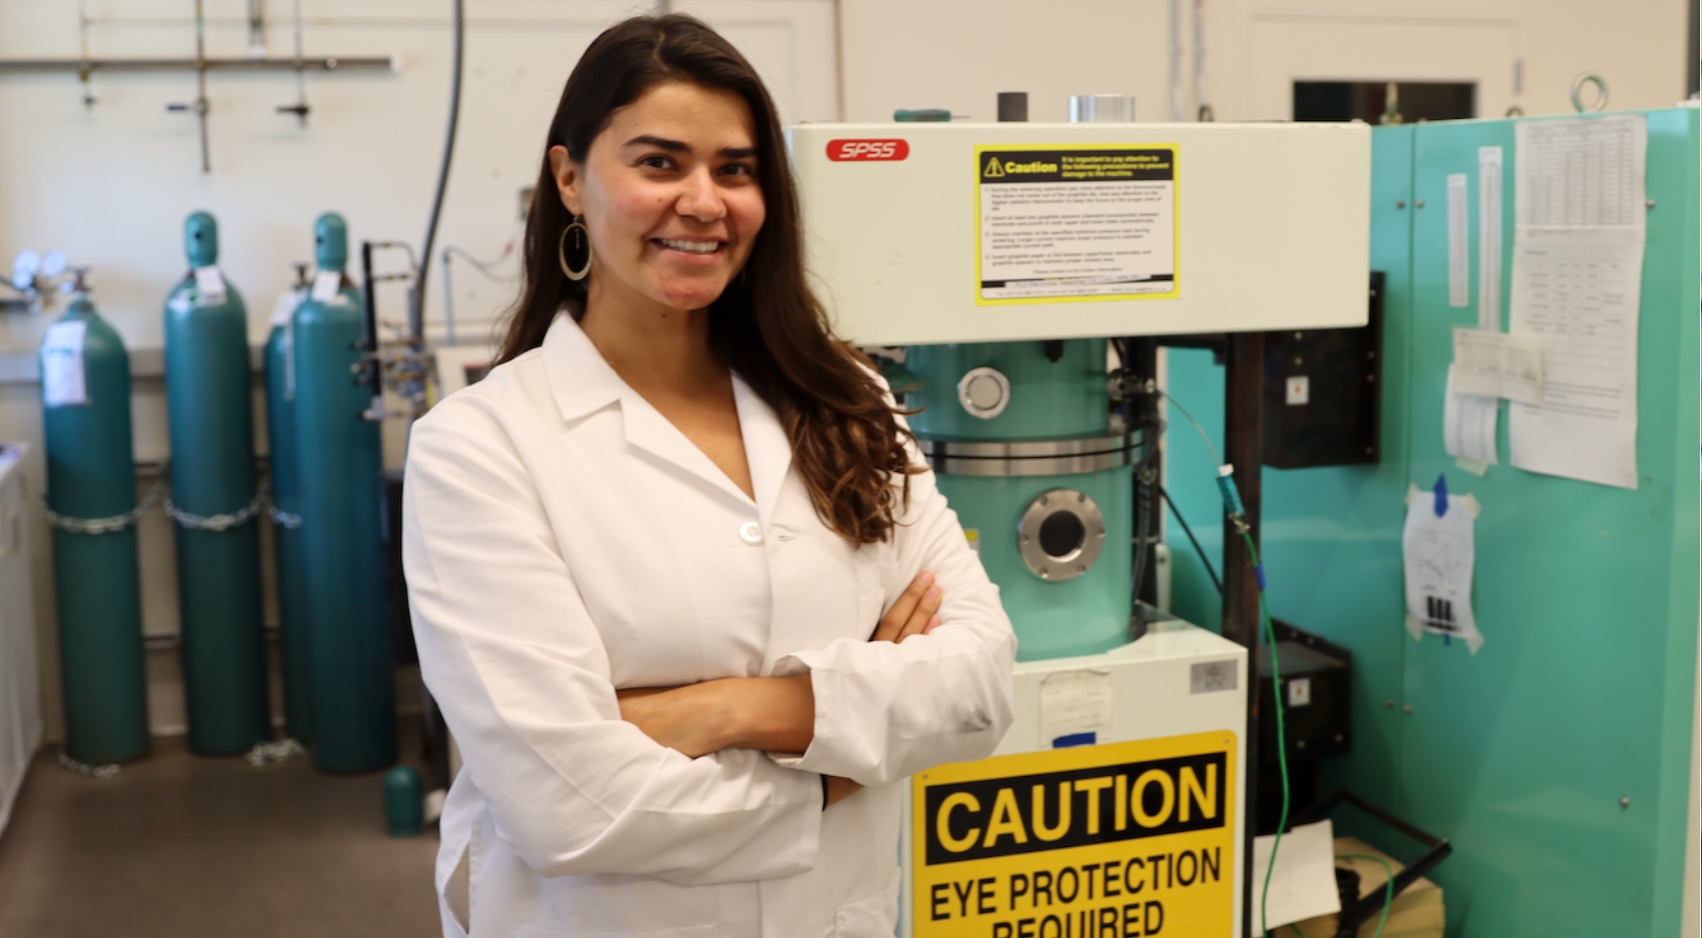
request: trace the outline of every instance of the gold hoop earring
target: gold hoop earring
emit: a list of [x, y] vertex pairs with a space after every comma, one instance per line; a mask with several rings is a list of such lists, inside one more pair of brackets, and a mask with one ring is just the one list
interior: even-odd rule
[[[587, 229], [583, 222], [583, 216], [575, 215], [570, 223], [563, 231], [558, 244], [558, 260], [563, 274], [572, 281], [582, 281], [587, 275], [591, 265], [592, 252]], [[571, 266], [567, 258], [567, 241], [570, 233], [574, 234], [574, 250], [576, 257], [583, 251], [583, 261], [577, 269]]]

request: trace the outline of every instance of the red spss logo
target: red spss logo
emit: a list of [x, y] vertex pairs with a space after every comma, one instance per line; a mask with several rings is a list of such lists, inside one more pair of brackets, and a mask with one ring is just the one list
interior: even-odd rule
[[907, 159], [909, 148], [907, 141], [902, 139], [837, 139], [829, 142], [827, 146], [827, 157], [833, 161], [895, 161]]

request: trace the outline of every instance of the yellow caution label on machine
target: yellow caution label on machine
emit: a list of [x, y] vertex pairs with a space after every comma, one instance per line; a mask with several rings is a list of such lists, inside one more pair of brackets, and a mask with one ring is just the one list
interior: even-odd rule
[[1231, 934], [1237, 853], [1234, 822], [1236, 758], [1234, 734], [1217, 732], [1044, 751], [941, 766], [913, 777], [912, 919], [916, 938], [1134, 938], [1151, 935], [1223, 938]]
[[975, 148], [977, 191], [977, 303], [983, 305], [1173, 298], [1179, 296], [1178, 145], [1149, 143], [1121, 145], [1022, 145], [980, 146]]

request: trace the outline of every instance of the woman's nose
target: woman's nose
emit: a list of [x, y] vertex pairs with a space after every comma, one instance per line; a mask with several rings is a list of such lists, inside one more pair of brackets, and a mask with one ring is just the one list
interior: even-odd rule
[[727, 214], [725, 204], [706, 167], [691, 173], [685, 178], [682, 190], [676, 202], [676, 210], [680, 215], [705, 222], [717, 222]]

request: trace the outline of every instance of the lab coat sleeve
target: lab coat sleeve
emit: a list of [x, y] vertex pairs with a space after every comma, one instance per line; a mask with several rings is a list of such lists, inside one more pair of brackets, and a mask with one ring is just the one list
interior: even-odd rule
[[[932, 571], [943, 591], [939, 625], [929, 634], [910, 637], [901, 644], [841, 638], [821, 649], [796, 652], [778, 660], [776, 673], [810, 672], [815, 699], [814, 739], [802, 757], [777, 757], [780, 764], [819, 773], [846, 777], [865, 785], [883, 785], [939, 764], [980, 759], [992, 754], [1013, 720], [1012, 671], [1017, 640], [993, 585], [929, 470], [911, 477], [910, 502], [895, 533], [896, 589], [902, 589], [923, 570]], [[926, 463], [912, 445], [911, 462], [925, 468]]]
[[411, 434], [404, 497], [404, 561], [422, 673], [463, 753], [465, 768], [494, 813], [500, 838], [540, 876], [636, 873], [687, 886], [789, 877], [812, 868], [816, 857], [822, 804], [818, 776], [788, 770], [750, 750], [731, 750], [695, 759], [659, 745], [621, 718], [605, 646], [587, 611], [524, 461], [490, 400], [466, 393], [439, 405]]

